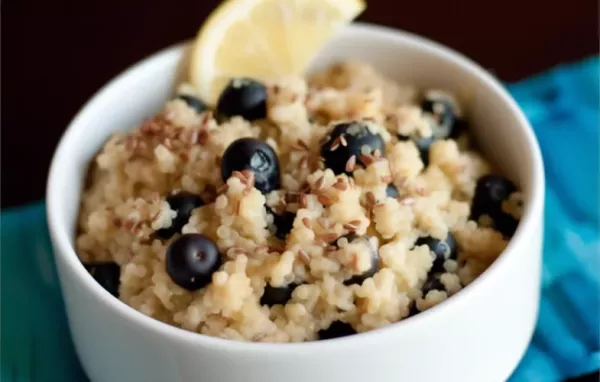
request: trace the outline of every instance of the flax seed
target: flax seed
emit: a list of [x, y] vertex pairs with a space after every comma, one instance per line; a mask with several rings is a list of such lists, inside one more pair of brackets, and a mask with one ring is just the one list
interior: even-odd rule
[[307, 198], [306, 194], [302, 193], [300, 193], [299, 198], [299, 204], [301, 208], [306, 208], [307, 206]]
[[355, 170], [356, 164], [356, 156], [354, 155], [352, 155], [348, 160], [346, 164], [345, 169], [348, 172], [352, 172]]
[[368, 166], [375, 162], [375, 158], [373, 156], [369, 155], [360, 154], [360, 161], [366, 166]]
[[314, 189], [315, 191], [319, 191], [323, 188], [324, 182], [324, 178], [322, 175], [315, 183]]
[[303, 225], [308, 229], [312, 229], [312, 225], [310, 219], [307, 217], [303, 217], [302, 220]]
[[305, 251], [301, 249], [298, 251], [298, 255], [297, 255], [301, 263], [308, 265], [310, 262], [310, 258], [309, 254]]
[[322, 195], [318, 195], [318, 200], [321, 204], [325, 206], [329, 206], [333, 204], [333, 200], [329, 197], [321, 194]]
[[349, 146], [348, 145], [347, 141], [344, 136], [344, 134], [341, 134], [338, 139], [339, 139], [340, 144], [345, 147]]
[[375, 205], [376, 203], [376, 199], [374, 194], [372, 193], [374, 192], [368, 191], [366, 195], [367, 200], [370, 205]]
[[346, 191], [348, 189], [348, 185], [344, 182], [343, 181], [334, 184], [333, 187], [341, 191]]
[[298, 146], [307, 151], [309, 150], [309, 145], [308, 147], [307, 143], [300, 139], [298, 139], [296, 143], [297, 143]]

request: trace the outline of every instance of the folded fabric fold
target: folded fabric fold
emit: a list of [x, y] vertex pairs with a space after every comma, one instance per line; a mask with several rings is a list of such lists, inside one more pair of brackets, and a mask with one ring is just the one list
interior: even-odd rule
[[[599, 190], [600, 154], [600, 130], [599, 57], [593, 57], [577, 63], [560, 66], [542, 74], [507, 87], [530, 119], [541, 145], [547, 177], [542, 295], [538, 323], [530, 346], [511, 378], [510, 382], [550, 382], [581, 375], [600, 368], [600, 194]], [[0, 214], [1, 292], [1, 327], [0, 380], [8, 382], [87, 381], [73, 349], [53, 261], [45, 218], [44, 203], [6, 210]]]

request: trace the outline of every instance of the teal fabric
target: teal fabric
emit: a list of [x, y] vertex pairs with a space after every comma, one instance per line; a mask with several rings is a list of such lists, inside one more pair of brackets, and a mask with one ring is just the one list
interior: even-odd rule
[[[584, 61], [555, 68], [551, 71], [508, 87], [531, 121], [541, 144], [546, 166], [547, 182], [543, 279], [539, 321], [529, 349], [511, 378], [510, 382], [552, 382], [583, 374], [600, 368], [600, 273], [599, 142], [600, 106], [598, 77], [600, 68], [597, 56]], [[1, 284], [1, 382], [55, 382], [87, 380], [77, 360], [70, 338], [48, 237], [43, 204], [39, 204], [3, 211], [0, 216], [2, 264], [0, 270]]]

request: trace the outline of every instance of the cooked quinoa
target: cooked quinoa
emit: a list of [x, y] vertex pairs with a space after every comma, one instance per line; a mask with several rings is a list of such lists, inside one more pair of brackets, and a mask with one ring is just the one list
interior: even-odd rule
[[[494, 167], [473, 147], [467, 126], [468, 105], [460, 105], [449, 93], [398, 85], [363, 63], [345, 62], [305, 79], [284, 78], [265, 84], [266, 102], [262, 117], [251, 121], [202, 107], [190, 85], [181, 85], [178, 96], [167, 102], [163, 109], [132, 131], [112, 135], [92, 162], [82, 199], [76, 243], [77, 253], [90, 270], [110, 263], [119, 273], [118, 298], [138, 311], [163, 322], [195, 332], [235, 340], [267, 342], [294, 342], [316, 340], [372, 330], [401, 320], [436, 305], [456, 293], [484, 271], [505, 248], [521, 214], [521, 195], [509, 181], [498, 175], [491, 175], [492, 186], [504, 185], [509, 195], [496, 212], [486, 207], [484, 177], [494, 173]], [[277, 182], [262, 181], [277, 188], [263, 193], [258, 187], [261, 175], [248, 170], [233, 170], [228, 178], [222, 179], [228, 160], [225, 150], [242, 138], [256, 138], [272, 149], [278, 161]], [[217, 257], [202, 286], [193, 276], [188, 284], [174, 281], [175, 266], [166, 259], [176, 251], [173, 244], [185, 237], [198, 238], [198, 234], [216, 247]], [[174, 195], [187, 195], [193, 202], [186, 215], [168, 199]], [[359, 139], [371, 141], [360, 148], [360, 154], [345, 158], [341, 153]], [[451, 132], [440, 128], [445, 116], [443, 106], [452, 112]], [[245, 81], [231, 82], [232, 99]], [[336, 136], [335, 127], [345, 125], [344, 133]], [[434, 101], [429, 112], [423, 100]], [[419, 144], [428, 141], [426, 151]]]

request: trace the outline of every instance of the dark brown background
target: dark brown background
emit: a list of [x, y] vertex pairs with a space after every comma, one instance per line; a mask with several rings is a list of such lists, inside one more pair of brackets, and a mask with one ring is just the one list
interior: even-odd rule
[[[83, 103], [109, 79], [134, 62], [168, 45], [194, 36], [199, 26], [218, 0], [102, 0], [3, 0], [2, 5], [2, 63], [1, 146], [2, 207], [11, 206], [43, 198], [47, 172], [52, 152], [64, 128]], [[432, 0], [426, 1], [368, 0], [368, 8], [360, 20], [401, 28], [439, 41], [468, 55], [506, 81], [514, 81], [559, 63], [578, 59], [598, 52], [597, 19], [598, 15], [597, 2], [593, 0], [520, 0], [489, 1], [475, 0]]]

